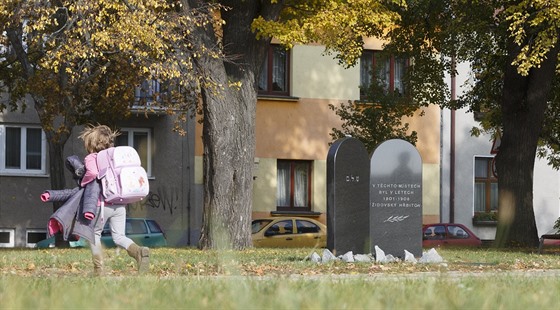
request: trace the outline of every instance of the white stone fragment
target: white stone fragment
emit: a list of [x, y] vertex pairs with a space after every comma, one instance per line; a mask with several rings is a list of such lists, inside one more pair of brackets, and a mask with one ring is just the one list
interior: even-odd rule
[[333, 253], [328, 249], [324, 249], [322, 257], [322, 263], [328, 262], [337, 259]]
[[414, 255], [406, 250], [404, 250], [405, 254], [405, 258], [404, 261], [406, 262], [413, 263], [417, 263], [417, 260]]
[[313, 261], [311, 262], [320, 263], [321, 261], [321, 256], [315, 252], [314, 252], [309, 256], [309, 260]]
[[443, 258], [440, 256], [434, 248], [433, 248], [428, 251], [423, 253], [422, 257], [419, 259], [419, 263], [440, 263], [444, 262]]
[[343, 262], [354, 262], [354, 256], [352, 251], [349, 251], [340, 257]]
[[386, 263], [388, 262], [384, 251], [376, 245], [375, 248], [375, 254], [376, 262], [379, 263]]
[[354, 256], [354, 260], [357, 262], [370, 262], [372, 261], [372, 257], [370, 255], [364, 254], [357, 254], [355, 255]]

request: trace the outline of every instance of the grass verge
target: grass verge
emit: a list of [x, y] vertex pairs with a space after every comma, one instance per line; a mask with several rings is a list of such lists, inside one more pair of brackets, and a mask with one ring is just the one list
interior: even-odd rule
[[317, 264], [303, 259], [315, 250], [309, 249], [254, 249], [243, 251], [202, 251], [185, 248], [177, 249], [153, 249], [150, 270], [147, 274], [139, 275], [134, 272], [134, 262], [124, 251], [106, 250], [106, 277], [91, 277], [91, 257], [88, 249], [8, 250], [0, 250], [0, 301], [4, 309], [135, 308], [305, 309], [435, 308], [519, 309], [526, 308], [555, 309], [560, 303], [560, 254], [551, 250], [544, 256], [528, 251], [501, 251], [490, 249], [442, 249], [437, 252], [447, 261], [443, 264], [415, 264], [395, 263], [382, 265], [373, 263], [348, 263], [336, 262]]

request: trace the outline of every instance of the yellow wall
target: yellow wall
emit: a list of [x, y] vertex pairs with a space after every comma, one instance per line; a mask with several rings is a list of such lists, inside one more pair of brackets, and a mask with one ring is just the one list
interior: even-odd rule
[[253, 211], [256, 212], [262, 211], [263, 212], [269, 212], [276, 209], [276, 200], [277, 192], [276, 194], [277, 177], [276, 158], [259, 158], [258, 168], [255, 175], [256, 177], [253, 187]]
[[355, 66], [347, 69], [339, 65], [337, 60], [330, 56], [323, 56], [321, 55], [324, 50], [323, 46], [312, 45], [314, 46], [295, 46], [292, 51], [291, 56], [291, 95], [295, 97], [304, 98], [327, 99], [337, 99], [342, 101], [359, 99], [359, 93], [360, 75], [359, 66]]

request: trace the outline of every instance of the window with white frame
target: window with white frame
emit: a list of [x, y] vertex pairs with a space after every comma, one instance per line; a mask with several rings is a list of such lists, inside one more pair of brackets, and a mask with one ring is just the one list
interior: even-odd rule
[[298, 160], [277, 160], [277, 211], [310, 211], [311, 207], [311, 173], [312, 161]]
[[11, 248], [15, 246], [15, 229], [1, 228], [0, 229], [0, 248]]
[[47, 233], [45, 229], [27, 229], [26, 234], [26, 247], [30, 247], [31, 248], [35, 247], [37, 243], [47, 238]]
[[7, 174], [46, 174], [46, 138], [44, 133], [39, 126], [16, 125], [0, 125], [0, 173]]
[[496, 212], [498, 209], [498, 180], [492, 171], [493, 157], [475, 157], [474, 174], [474, 213], [483, 213]]
[[119, 130], [121, 134], [117, 137], [115, 142], [116, 146], [132, 146], [138, 153], [141, 160], [141, 163], [144, 168], [149, 176], [152, 176], [152, 134], [150, 129], [146, 128], [122, 128]]

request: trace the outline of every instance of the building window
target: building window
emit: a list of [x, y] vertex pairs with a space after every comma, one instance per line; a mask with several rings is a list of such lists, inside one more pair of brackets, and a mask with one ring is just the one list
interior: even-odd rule
[[310, 211], [311, 207], [311, 171], [312, 161], [284, 160], [278, 160], [277, 165], [277, 211]]
[[0, 248], [11, 248], [15, 246], [15, 240], [14, 236], [15, 234], [15, 230], [13, 229], [0, 229]]
[[148, 105], [152, 102], [157, 102], [161, 101], [162, 90], [162, 86], [160, 82], [156, 80], [144, 80], [140, 86], [135, 88], [135, 105], [144, 105], [148, 104]]
[[47, 234], [46, 230], [42, 229], [28, 229], [26, 232], [26, 247], [31, 248], [37, 247], [36, 246], [36, 244], [41, 241], [47, 238]]
[[44, 133], [40, 127], [32, 126], [24, 126], [0, 125], [0, 144], [1, 148], [0, 157], [0, 172], [8, 174], [45, 174], [46, 158], [46, 138]]
[[258, 91], [260, 95], [289, 96], [289, 51], [279, 45], [271, 44], [268, 50], [267, 56], [262, 68], [258, 82]]
[[376, 82], [387, 92], [394, 92], [404, 94], [405, 90], [403, 81], [406, 68], [408, 65], [408, 60], [392, 56], [388, 57], [381, 56], [381, 51], [368, 50], [364, 50], [360, 60], [360, 74], [361, 96], [365, 96], [365, 92], [364, 90], [370, 87], [374, 81], [373, 78], [376, 78], [375, 82]]
[[172, 95], [172, 90], [178, 90], [174, 88], [170, 82], [161, 82], [157, 80], [146, 80], [141, 83], [141, 85], [135, 88], [135, 101], [134, 105], [141, 106], [150, 105], [155, 102], [160, 103], [170, 99]]
[[152, 176], [152, 137], [151, 130], [146, 128], [122, 128], [119, 130], [121, 133], [116, 139], [115, 144], [118, 146], [131, 146], [138, 152], [141, 162], [142, 166], [147, 171], [148, 176]]
[[493, 172], [492, 173], [493, 157], [475, 157], [474, 190], [474, 213], [483, 213], [496, 212], [498, 209], [498, 181]]

